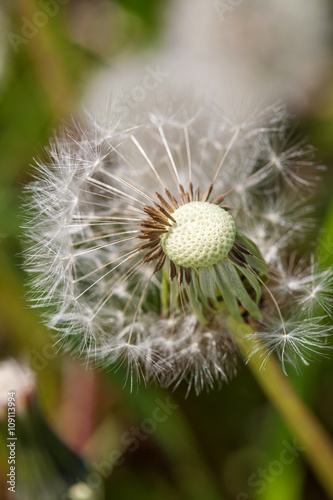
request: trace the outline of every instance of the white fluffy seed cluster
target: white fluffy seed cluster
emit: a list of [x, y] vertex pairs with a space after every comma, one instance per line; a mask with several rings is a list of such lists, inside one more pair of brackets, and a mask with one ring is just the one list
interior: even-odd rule
[[161, 237], [161, 244], [167, 256], [176, 264], [189, 268], [204, 268], [211, 267], [227, 257], [233, 245], [236, 235], [236, 226], [233, 217], [225, 210], [214, 204], [200, 201], [195, 201], [181, 206], [173, 213], [173, 217], [176, 221], [166, 234]]
[[[169, 95], [161, 85], [155, 95], [156, 101], [132, 116], [130, 122], [117, 116], [125, 101], [116, 100], [108, 118], [96, 124], [89, 115], [87, 124], [65, 131], [51, 143], [48, 163], [38, 162], [33, 183], [28, 187], [26, 263], [31, 279], [31, 297], [34, 306], [44, 306], [49, 326], [57, 332], [57, 340], [66, 349], [104, 367], [126, 365], [126, 378], [132, 383], [143, 379], [166, 386], [176, 386], [182, 381], [197, 392], [226, 380], [234, 374], [237, 355], [235, 341], [228, 331], [220, 291], [234, 310], [238, 308], [238, 296], [246, 299], [245, 308], [261, 295], [254, 274], [247, 268], [248, 284], [255, 283], [257, 297], [247, 297], [246, 283], [238, 275], [236, 262], [231, 262], [221, 270], [209, 266], [228, 253], [235, 235], [234, 218], [237, 225], [236, 242], [242, 244], [241, 235], [258, 247], [268, 267], [267, 289], [277, 298], [285, 328], [267, 291], [260, 306], [264, 322], [257, 322], [255, 332], [271, 353], [276, 352], [284, 365], [300, 360], [305, 363], [328, 345], [327, 337], [332, 329], [333, 279], [331, 270], [322, 269], [311, 255], [304, 255], [300, 261], [298, 253], [318, 223], [313, 214], [313, 194], [318, 186], [319, 168], [312, 163], [312, 149], [287, 141], [285, 131], [286, 119], [283, 106], [257, 107], [242, 116], [224, 113], [210, 102], [190, 98], [182, 93]], [[146, 207], [169, 191], [170, 208], [181, 206], [172, 213], [177, 225], [164, 238], [164, 248], [168, 256], [185, 267], [194, 265], [200, 269], [191, 271], [191, 284], [167, 281], [166, 268], [154, 274], [156, 260], [144, 262], [147, 252], [140, 250], [143, 225], [147, 219]], [[211, 196], [207, 202], [187, 202], [190, 183], [195, 191], [203, 194], [214, 180]], [[230, 209], [229, 213], [208, 201], [218, 198], [227, 192], [226, 202]], [[209, 324], [201, 321], [207, 307], [216, 307], [216, 314], [209, 310]], [[178, 233], [181, 245], [168, 248]], [[217, 247], [208, 248], [210, 238], [214, 233]], [[252, 270], [260, 260], [249, 257]], [[237, 296], [229, 291], [237, 286]], [[181, 183], [186, 193], [179, 192]]]

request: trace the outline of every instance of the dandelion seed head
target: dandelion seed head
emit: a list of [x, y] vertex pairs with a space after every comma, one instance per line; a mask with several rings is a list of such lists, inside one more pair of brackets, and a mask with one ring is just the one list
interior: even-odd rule
[[235, 79], [234, 85], [244, 82], [245, 89], [257, 95], [264, 95], [270, 100], [281, 98], [295, 108], [303, 109], [308, 106], [315, 92], [320, 92], [322, 82], [325, 82], [325, 74], [329, 60], [330, 51], [329, 46], [330, 32], [329, 21], [329, 2], [322, 0], [310, 4], [305, 0], [296, 0], [292, 2], [277, 0], [254, 0], [250, 3], [243, 2], [239, 3], [199, 0], [194, 4], [189, 0], [175, 0], [172, 5], [166, 36], [167, 46], [171, 53], [170, 58], [178, 58], [182, 78], [193, 79], [204, 90], [225, 89], [226, 75]]
[[36, 392], [36, 382], [34, 374], [28, 366], [13, 359], [7, 359], [0, 362], [0, 420], [1, 420], [7, 417], [8, 407], [8, 393], [14, 390], [15, 394], [16, 410], [20, 416], [26, 412], [28, 401]]
[[[168, 387], [184, 383], [198, 392], [234, 376], [237, 353], [236, 342], [226, 330], [226, 318], [230, 315], [239, 322], [252, 321], [257, 337], [267, 341], [268, 350], [280, 352], [283, 345], [294, 346], [293, 351], [304, 357], [303, 348], [323, 333], [318, 323], [304, 322], [302, 332], [299, 316], [306, 318], [319, 307], [319, 315], [329, 314], [332, 284], [332, 275], [305, 265], [293, 276], [293, 267], [285, 260], [290, 248], [309, 232], [313, 223], [307, 218], [312, 212], [311, 193], [316, 185], [317, 166], [308, 157], [308, 148], [287, 141], [284, 111], [281, 105], [262, 110], [258, 107], [245, 114], [225, 112], [205, 100], [176, 97], [168, 99], [164, 96], [156, 104], [149, 103], [129, 120], [120, 120], [117, 113], [98, 123], [89, 114], [85, 123], [63, 131], [50, 144], [48, 164], [38, 160], [34, 182], [28, 186], [26, 267], [31, 279], [31, 296], [34, 307], [44, 306], [47, 324], [55, 331], [57, 345], [100, 366], [126, 366], [126, 378], [132, 388], [136, 379], [146, 383], [151, 380]], [[272, 148], [280, 166], [272, 164]]]
[[211, 267], [227, 257], [233, 246], [236, 235], [236, 227], [234, 219], [228, 212], [216, 205], [199, 201], [194, 201], [180, 207], [173, 212], [173, 217], [176, 221], [167, 232], [161, 238], [161, 245], [166, 255], [175, 263], [181, 266], [194, 269]]

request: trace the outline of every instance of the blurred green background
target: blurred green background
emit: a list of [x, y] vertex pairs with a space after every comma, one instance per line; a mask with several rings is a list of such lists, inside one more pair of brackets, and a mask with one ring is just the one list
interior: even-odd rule
[[[281, 466], [280, 454], [295, 442], [280, 417], [267, 401], [246, 367], [239, 361], [237, 377], [219, 390], [197, 397], [192, 393], [185, 399], [186, 386], [172, 394], [156, 388], [142, 387], [132, 393], [123, 384], [122, 371], [88, 371], [79, 363], [57, 352], [37, 312], [29, 307], [25, 298], [25, 276], [22, 267], [20, 237], [22, 221], [22, 189], [29, 180], [32, 158], [41, 155], [49, 137], [62, 120], [76, 113], [89, 81], [97, 71], [111, 66], [120, 53], [134, 54], [159, 43], [162, 23], [162, 12], [167, 4], [161, 0], [70, 0], [59, 2], [56, 14], [48, 16], [47, 23], [28, 38], [19, 38], [24, 20], [30, 20], [42, 8], [37, 0], [1, 0], [0, 127], [0, 336], [1, 358], [16, 357], [27, 361], [37, 375], [41, 406], [50, 425], [68, 446], [91, 462], [93, 471], [99, 470], [111, 452], [118, 452], [122, 459], [105, 476], [105, 498], [169, 499], [306, 500], [323, 500], [327, 498], [301, 455], [297, 452], [290, 464]], [[323, 230], [320, 251], [328, 266], [333, 264], [333, 206], [330, 201], [333, 189], [333, 74], [332, 70], [314, 104], [297, 119], [297, 129], [318, 149], [317, 160], [329, 167], [319, 209]], [[333, 356], [319, 359], [298, 373], [290, 372], [290, 380], [333, 437]], [[156, 408], [170, 397], [174, 405], [163, 421], [151, 423]], [[124, 438], [139, 432], [138, 447]], [[6, 470], [6, 451], [3, 447], [0, 458], [2, 471]], [[5, 488], [5, 474], [0, 487]]]

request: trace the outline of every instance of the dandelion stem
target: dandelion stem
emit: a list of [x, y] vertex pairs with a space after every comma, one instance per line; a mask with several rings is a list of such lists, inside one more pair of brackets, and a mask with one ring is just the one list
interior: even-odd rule
[[333, 499], [333, 446], [329, 436], [316, 418], [299, 397], [291, 386], [274, 358], [269, 356], [263, 369], [262, 355], [257, 351], [248, 359], [248, 352], [253, 349], [254, 340], [250, 337], [253, 332], [251, 327], [229, 318], [228, 323], [229, 330], [236, 338], [243, 356], [247, 358], [249, 367], [264, 393], [276, 408], [289, 426], [291, 430], [304, 448], [304, 452], [318, 479], [330, 498]]

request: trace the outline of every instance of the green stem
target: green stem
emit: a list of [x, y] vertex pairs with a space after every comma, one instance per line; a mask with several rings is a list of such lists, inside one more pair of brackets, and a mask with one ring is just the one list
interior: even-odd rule
[[[256, 351], [248, 360], [248, 365], [263, 391], [282, 416], [299, 442], [304, 448], [304, 452], [318, 479], [330, 498], [333, 499], [333, 447], [329, 436], [321, 425], [295, 392], [274, 357], [268, 358], [264, 368], [262, 355]], [[241, 351], [245, 358], [253, 351], [254, 343], [253, 332], [250, 326], [243, 323], [239, 323], [231, 318], [228, 321], [228, 327], [230, 331], [237, 340]]]

